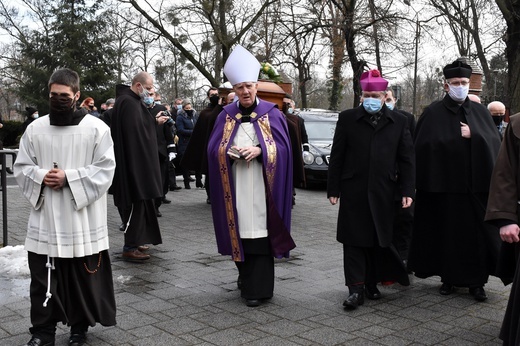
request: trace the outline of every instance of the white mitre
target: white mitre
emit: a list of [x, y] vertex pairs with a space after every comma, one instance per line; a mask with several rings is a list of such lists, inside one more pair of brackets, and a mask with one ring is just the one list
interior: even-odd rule
[[223, 72], [233, 86], [239, 83], [248, 82], [257, 82], [260, 69], [261, 66], [257, 59], [247, 50], [243, 46], [237, 45], [228, 58], [224, 66]]

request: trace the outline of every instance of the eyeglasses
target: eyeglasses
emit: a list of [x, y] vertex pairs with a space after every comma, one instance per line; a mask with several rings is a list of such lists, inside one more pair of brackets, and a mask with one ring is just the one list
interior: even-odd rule
[[465, 86], [469, 85], [469, 82], [467, 81], [456, 81], [452, 82], [448, 82], [449, 85], [456, 86]]

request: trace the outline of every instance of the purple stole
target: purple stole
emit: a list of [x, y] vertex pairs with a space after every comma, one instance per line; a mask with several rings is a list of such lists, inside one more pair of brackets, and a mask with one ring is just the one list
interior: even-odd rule
[[[291, 147], [285, 118], [273, 103], [261, 100], [250, 117], [262, 149], [263, 175], [266, 188], [267, 218], [267, 230], [273, 256], [280, 258], [289, 256], [289, 251], [296, 246], [290, 235], [290, 230], [292, 199], [292, 166]], [[226, 255], [231, 255], [234, 261], [244, 261], [244, 255], [238, 227], [234, 184], [231, 168], [232, 162], [228, 157], [227, 152], [240, 125], [242, 116], [237, 102], [224, 107], [217, 119], [208, 143], [208, 167], [210, 182], [211, 202], [215, 233], [219, 253]]]

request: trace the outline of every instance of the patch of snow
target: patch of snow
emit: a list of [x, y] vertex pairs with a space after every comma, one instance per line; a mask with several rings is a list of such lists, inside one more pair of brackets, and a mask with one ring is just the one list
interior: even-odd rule
[[26, 278], [30, 277], [30, 273], [28, 265], [28, 260], [27, 251], [25, 250], [23, 245], [18, 245], [16, 246], [7, 246], [0, 249], [0, 277], [9, 278]]

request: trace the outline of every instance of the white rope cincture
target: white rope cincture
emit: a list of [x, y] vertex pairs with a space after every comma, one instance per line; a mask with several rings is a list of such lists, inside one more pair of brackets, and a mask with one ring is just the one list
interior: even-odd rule
[[130, 224], [133, 212], [134, 206], [132, 202], [132, 206], [130, 215], [128, 220], [126, 224], [125, 231], [124, 229], [124, 233], [125, 235]]
[[48, 254], [47, 256], [47, 260], [46, 267], [48, 271], [47, 283], [47, 287], [46, 298], [43, 304], [43, 307], [47, 307], [48, 300], [52, 297], [52, 294], [50, 293], [51, 285], [51, 270], [55, 270], [54, 262], [54, 258], [52, 258], [52, 262], [51, 264], [51, 259]]

